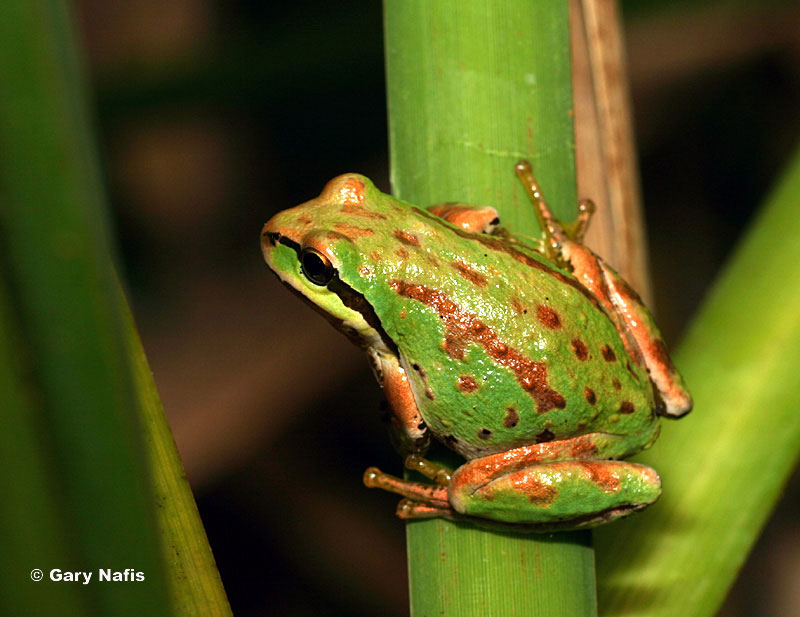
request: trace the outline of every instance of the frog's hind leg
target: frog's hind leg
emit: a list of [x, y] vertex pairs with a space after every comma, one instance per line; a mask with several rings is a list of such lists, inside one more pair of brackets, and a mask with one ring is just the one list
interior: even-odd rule
[[663, 403], [663, 414], [670, 417], [680, 417], [692, 410], [692, 400], [682, 379], [672, 363], [658, 329], [650, 313], [634, 290], [610, 266], [581, 243], [594, 210], [594, 204], [588, 200], [578, 203], [578, 216], [572, 224], [564, 224], [553, 215], [543, 197], [530, 165], [526, 160], [518, 163], [515, 169], [535, 207], [538, 220], [546, 236], [545, 246], [549, 257], [569, 268], [582, 285], [602, 304], [615, 326], [631, 358], [646, 369]]
[[[454, 473], [449, 489], [449, 501], [456, 513], [470, 517], [524, 526], [539, 531], [593, 526], [619, 518], [641, 509], [656, 501], [660, 494], [660, 479], [654, 470], [643, 465], [613, 460], [570, 460], [506, 467], [511, 452], [470, 461]], [[492, 457], [502, 457], [502, 464], [491, 461]], [[488, 475], [487, 466], [494, 468]]]
[[651, 380], [655, 386], [663, 403], [663, 414], [669, 417], [677, 418], [691, 412], [693, 402], [681, 376], [673, 364], [661, 335], [649, 311], [644, 305], [641, 299], [622, 277], [603, 261], [597, 257], [597, 265], [602, 274], [603, 287], [625, 329], [637, 348]]
[[517, 530], [544, 531], [596, 525], [627, 515], [652, 503], [660, 493], [660, 481], [656, 472], [646, 466], [613, 460], [597, 460], [597, 458], [622, 456], [627, 450], [624, 441], [612, 435], [593, 433], [566, 440], [530, 445], [468, 461], [451, 474], [448, 469], [414, 454], [406, 457], [406, 467], [434, 480], [435, 484], [408, 481], [371, 468], [364, 475], [365, 485], [397, 493], [405, 498], [398, 507], [397, 516], [406, 519], [441, 517], [452, 520], [471, 520], [486, 526], [512, 526]]

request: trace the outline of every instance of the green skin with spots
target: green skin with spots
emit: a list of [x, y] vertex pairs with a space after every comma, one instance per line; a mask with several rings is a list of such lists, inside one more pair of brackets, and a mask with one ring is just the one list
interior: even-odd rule
[[566, 269], [545, 258], [538, 243], [501, 231], [488, 233], [466, 231], [427, 211], [380, 192], [366, 177], [349, 173], [331, 181], [320, 197], [276, 215], [265, 227], [263, 249], [268, 264], [284, 283], [296, 290], [371, 355], [380, 375], [383, 361], [398, 363], [407, 377], [422, 424], [417, 426], [470, 460], [539, 443], [564, 443], [555, 460], [565, 460], [557, 487], [551, 490], [553, 469], [541, 464], [523, 466], [518, 479], [508, 475], [478, 490], [470, 483], [451, 488], [450, 498], [463, 514], [502, 522], [539, 524], [553, 521], [597, 522], [591, 516], [625, 506], [634, 509], [656, 500], [660, 490], [657, 475], [650, 476], [625, 463], [603, 467], [600, 476], [584, 464], [571, 463], [564, 451], [581, 435], [598, 435], [589, 461], [623, 458], [649, 446], [658, 435], [657, 397], [645, 367], [630, 356], [607, 310]]

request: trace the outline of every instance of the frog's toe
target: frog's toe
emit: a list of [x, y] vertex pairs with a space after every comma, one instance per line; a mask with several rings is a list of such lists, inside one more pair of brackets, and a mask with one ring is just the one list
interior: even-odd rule
[[402, 499], [397, 506], [396, 514], [400, 519], [407, 520], [437, 518], [445, 518], [451, 520], [457, 520], [457, 516], [451, 507], [443, 507], [439, 505], [430, 505], [409, 499]]

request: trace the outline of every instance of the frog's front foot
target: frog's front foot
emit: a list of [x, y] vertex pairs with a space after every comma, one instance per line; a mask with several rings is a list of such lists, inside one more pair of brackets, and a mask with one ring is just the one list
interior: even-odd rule
[[368, 488], [380, 488], [401, 495], [406, 498], [400, 504], [398, 508], [398, 515], [402, 518], [429, 518], [437, 516], [445, 516], [448, 511], [452, 512], [448, 499], [448, 490], [446, 486], [404, 480], [386, 473], [374, 467], [370, 467], [364, 472], [363, 481]]

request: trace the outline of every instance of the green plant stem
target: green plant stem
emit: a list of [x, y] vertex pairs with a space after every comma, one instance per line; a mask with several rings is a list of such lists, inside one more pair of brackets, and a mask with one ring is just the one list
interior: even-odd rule
[[[533, 210], [514, 174], [514, 164], [521, 159], [530, 159], [548, 200], [559, 215], [570, 221], [575, 215], [575, 180], [567, 2], [508, 0], [487, 3], [481, 0], [386, 0], [384, 6], [393, 194], [421, 206], [449, 200], [497, 206], [506, 225], [521, 233], [538, 234]], [[588, 531], [548, 535], [502, 534], [440, 520], [410, 522], [407, 529], [412, 615], [507, 615], [590, 616], [595, 614], [594, 562]]]
[[653, 448], [637, 458], [659, 470], [665, 487], [662, 499], [640, 516], [596, 532], [601, 613], [607, 615], [708, 617], [716, 614], [745, 557], [760, 532], [800, 454], [800, 379], [800, 244], [797, 240], [797, 197], [800, 193], [800, 150], [783, 180], [755, 221], [711, 293], [675, 358], [687, 379], [696, 403], [691, 415], [676, 423], [663, 422], [662, 436]]

